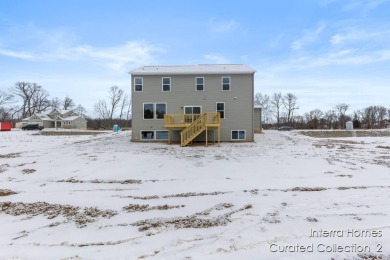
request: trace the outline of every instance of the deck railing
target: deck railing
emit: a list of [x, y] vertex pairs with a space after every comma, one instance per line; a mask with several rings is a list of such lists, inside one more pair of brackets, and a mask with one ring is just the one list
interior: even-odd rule
[[[186, 125], [188, 126], [194, 122], [196, 120], [204, 114], [166, 114], [164, 116], [164, 126], [182, 126]], [[207, 121], [205, 121], [205, 123], [210, 124], [219, 124], [220, 122], [220, 117], [218, 112], [208, 112], [206, 113]]]
[[164, 117], [164, 125], [181, 125], [190, 124], [202, 115], [200, 114], [165, 114]]
[[[220, 112], [207, 112], [203, 114], [164, 114], [164, 126], [168, 129], [178, 130], [182, 130], [180, 134], [181, 142], [181, 146], [185, 146], [198, 136], [202, 132], [207, 129], [218, 129], [218, 143], [219, 140], [220, 116]], [[207, 144], [207, 132], [206, 134], [206, 146]]]

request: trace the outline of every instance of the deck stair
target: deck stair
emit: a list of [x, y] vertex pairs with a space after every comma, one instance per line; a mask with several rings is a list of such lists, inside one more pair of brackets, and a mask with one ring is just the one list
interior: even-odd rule
[[200, 116], [188, 126], [188, 127], [181, 131], [180, 135], [181, 137], [181, 145], [182, 147], [187, 145], [188, 144], [204, 131], [206, 130], [206, 126], [207, 114], [205, 113]]
[[[194, 140], [198, 136], [205, 131], [205, 135], [206, 147], [208, 142], [208, 130], [212, 130], [217, 131], [218, 137], [218, 145], [220, 141], [220, 113], [216, 112], [207, 112], [203, 114], [168, 114], [164, 115], [164, 127], [168, 129], [169, 133], [173, 130], [180, 130], [180, 142], [182, 147], [186, 146]], [[167, 141], [170, 143], [170, 133]], [[214, 136], [214, 143], [215, 141], [215, 134]]]

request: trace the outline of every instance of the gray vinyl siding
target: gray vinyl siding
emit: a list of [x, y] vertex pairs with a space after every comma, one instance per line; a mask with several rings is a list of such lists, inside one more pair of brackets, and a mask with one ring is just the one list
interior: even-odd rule
[[87, 128], [87, 121], [82, 118], [78, 118], [72, 121], [72, 126], [74, 126], [74, 128], [79, 129], [86, 130]]
[[50, 128], [54, 127], [54, 122], [45, 120], [44, 122], [43, 120], [43, 124], [44, 128]]
[[260, 133], [262, 131], [261, 120], [261, 110], [262, 112], [261, 108], [254, 108], [254, 129], [255, 133]]
[[[142, 75], [132, 74], [132, 122], [133, 128], [132, 141], [140, 141], [140, 130], [166, 130], [163, 126], [163, 120], [149, 119], [143, 119], [143, 103], [167, 103], [167, 114], [184, 114], [184, 106], [202, 106], [202, 113], [216, 111], [216, 102], [225, 102], [225, 119], [221, 119], [221, 141], [231, 141], [231, 130], [246, 130], [246, 141], [253, 141], [253, 74], [249, 74], [195, 75]], [[134, 77], [143, 77], [143, 92], [134, 92]], [[162, 92], [162, 77], [171, 77], [171, 92]], [[231, 77], [231, 82], [230, 91], [222, 91], [221, 77], [226, 76]], [[195, 81], [196, 77], [204, 77], [204, 91], [197, 91]], [[179, 131], [175, 131], [174, 139], [178, 140], [178, 136]], [[203, 134], [197, 139], [202, 139]], [[212, 130], [209, 133], [212, 138]]]
[[41, 121], [43, 120], [39, 118], [35, 119], [31, 118], [26, 122], [25, 126], [27, 124], [37, 124], [41, 126], [46, 127], [46, 126], [48, 122], [46, 121]]
[[[61, 127], [65, 129], [75, 129], [86, 130], [87, 128], [87, 124], [86, 120], [85, 120], [81, 118], [77, 118], [72, 121], [70, 121], [71, 123], [71, 125], [65, 125], [62, 121], [62, 125]], [[65, 117], [64, 121], [67, 121]]]

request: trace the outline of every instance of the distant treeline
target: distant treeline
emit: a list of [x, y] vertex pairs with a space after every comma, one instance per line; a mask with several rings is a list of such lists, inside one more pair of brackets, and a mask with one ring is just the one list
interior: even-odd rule
[[268, 129], [275, 128], [286, 125], [291, 126], [296, 129], [344, 129], [347, 121], [352, 121], [354, 128], [361, 129], [384, 128], [390, 127], [390, 109], [380, 105], [378, 106], [368, 106], [368, 107], [349, 112], [349, 105], [345, 103], [336, 104], [332, 109], [324, 110], [317, 108], [300, 115], [297, 112], [299, 109], [297, 96], [291, 93], [283, 95], [280, 93], [275, 93], [269, 97], [267, 94], [256, 93], [254, 100], [255, 104], [262, 107], [263, 128]]

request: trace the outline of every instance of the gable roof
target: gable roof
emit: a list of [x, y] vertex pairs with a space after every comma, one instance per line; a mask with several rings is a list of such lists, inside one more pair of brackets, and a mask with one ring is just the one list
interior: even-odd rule
[[206, 64], [202, 65], [194, 65], [172, 66], [144, 66], [130, 71], [130, 75], [176, 75], [178, 74], [187, 75], [216, 74], [253, 74], [257, 71], [245, 65], [241, 64]]
[[86, 119], [80, 116], [71, 116], [63, 118], [64, 121], [72, 121], [79, 118], [83, 119], [84, 121], [88, 121]]
[[56, 112], [54, 111], [56, 111], [62, 115], [67, 114], [65, 113], [73, 112], [73, 110], [65, 110], [57, 109], [53, 109], [52, 111], [48, 113], [50, 115], [54, 113]]

